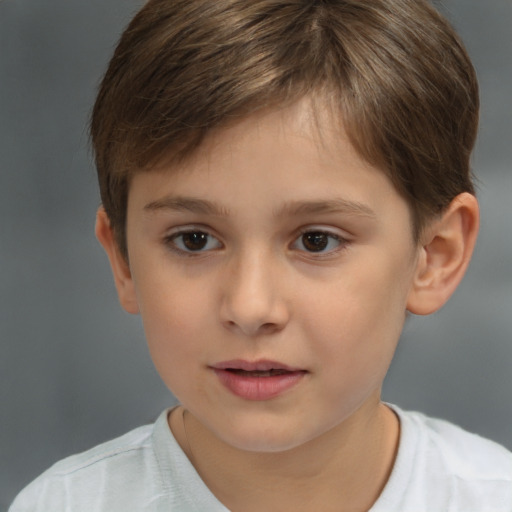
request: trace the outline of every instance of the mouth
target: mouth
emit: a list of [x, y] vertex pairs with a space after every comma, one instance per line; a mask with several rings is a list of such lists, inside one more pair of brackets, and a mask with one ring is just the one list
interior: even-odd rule
[[261, 376], [270, 376], [266, 374], [278, 374], [294, 372], [305, 371], [299, 368], [292, 367], [276, 361], [266, 360], [260, 360], [252, 362], [243, 360], [232, 360], [230, 361], [221, 362], [212, 366], [213, 369], [226, 371], [247, 373], [252, 375], [261, 373]]
[[233, 394], [247, 400], [267, 400], [279, 396], [299, 383], [308, 372], [303, 369], [291, 367], [276, 361], [262, 360], [252, 362], [241, 360], [233, 360], [216, 364], [211, 367], [223, 385]]
[[250, 371], [238, 369], [228, 368], [223, 370], [237, 375], [249, 377], [269, 377], [288, 374], [293, 372], [281, 369], [272, 369], [264, 371], [262, 370], [256, 370]]

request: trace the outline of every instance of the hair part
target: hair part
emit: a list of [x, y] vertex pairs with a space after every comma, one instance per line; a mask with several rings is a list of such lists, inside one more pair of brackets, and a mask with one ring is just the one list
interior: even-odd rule
[[415, 239], [428, 219], [442, 212], [456, 195], [464, 191], [474, 193], [470, 170], [470, 155], [476, 139], [479, 103], [476, 75], [463, 45], [450, 24], [425, 0], [149, 0], [134, 18], [122, 36], [102, 82], [92, 115], [91, 132], [102, 201], [122, 252], [126, 255], [126, 214], [130, 179], [136, 173], [150, 169], [165, 156], [176, 165], [192, 155], [208, 134], [255, 112], [289, 105], [307, 96], [318, 99], [338, 117], [360, 157], [384, 171], [411, 207]]

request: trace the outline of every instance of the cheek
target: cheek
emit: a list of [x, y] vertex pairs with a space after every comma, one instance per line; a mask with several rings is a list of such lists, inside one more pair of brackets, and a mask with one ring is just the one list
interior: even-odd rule
[[140, 312], [150, 353], [156, 368], [161, 376], [167, 384], [170, 377], [180, 379], [180, 374], [191, 369], [190, 361], [194, 359], [200, 362], [205, 355], [205, 343], [201, 344], [209, 330], [208, 324], [209, 320], [207, 303], [211, 298], [211, 294], [205, 293], [205, 286], [196, 286], [188, 279], [185, 283], [178, 274], [146, 265], [144, 269], [153, 269], [139, 274], [135, 272], [137, 296]]
[[157, 251], [150, 254], [140, 254], [132, 263], [132, 274], [134, 281], [138, 304], [143, 321], [146, 327], [147, 333], [155, 331], [155, 335], [160, 331], [175, 334], [176, 332], [185, 334], [187, 330], [193, 328], [200, 320], [200, 312], [204, 311], [204, 303], [208, 298], [209, 294], [204, 292], [210, 287], [208, 283], [184, 274], [179, 266], [171, 263]]
[[336, 369], [339, 373], [355, 379], [372, 374], [383, 378], [393, 355], [405, 320], [406, 287], [400, 279], [396, 279], [398, 266], [387, 264], [377, 259], [371, 259], [372, 263], [362, 260], [320, 290], [315, 301], [310, 301], [302, 315], [310, 336], [315, 341], [315, 352], [319, 354], [324, 361], [336, 361]]
[[200, 379], [194, 377], [196, 371], [208, 355], [203, 342], [209, 330], [205, 328], [203, 317], [198, 312], [202, 310], [201, 305], [196, 301], [189, 301], [182, 297], [178, 299], [172, 294], [165, 294], [159, 297], [154, 295], [151, 299], [145, 303], [146, 313], [141, 311], [147, 343], [150, 355], [158, 374], [167, 387], [180, 402], [192, 392], [198, 397], [204, 394], [204, 387]]

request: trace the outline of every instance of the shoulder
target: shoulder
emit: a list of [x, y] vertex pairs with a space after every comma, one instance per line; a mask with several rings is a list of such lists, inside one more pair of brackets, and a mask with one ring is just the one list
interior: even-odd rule
[[44, 473], [22, 491], [11, 506], [8, 512], [92, 512], [160, 511], [195, 512], [207, 510], [211, 512], [227, 512], [226, 508], [215, 498], [201, 479], [173, 436], [167, 421], [169, 410], [164, 410], [154, 424], [140, 427], [118, 438], [95, 447], [83, 453], [71, 456], [59, 462]]
[[116, 463], [119, 459], [128, 460], [138, 456], [150, 447], [150, 441], [152, 430], [152, 425], [146, 425], [137, 428], [119, 437], [100, 444], [82, 453], [76, 454], [61, 460], [55, 464], [41, 476], [48, 477], [59, 477], [81, 472], [99, 464]]
[[413, 510], [420, 512], [439, 510], [446, 512], [467, 512], [471, 511], [502, 512], [512, 512], [512, 453], [505, 448], [494, 442], [467, 431], [444, 420], [431, 418], [417, 412], [405, 412], [395, 406], [391, 406], [400, 420], [401, 431], [397, 457], [389, 480], [381, 496], [371, 512], [396, 512]]
[[122, 486], [122, 482], [130, 481], [142, 475], [146, 466], [154, 464], [152, 451], [151, 438], [153, 430], [153, 425], [147, 425], [135, 429], [122, 436], [96, 446], [88, 451], [70, 456], [56, 463], [26, 487], [17, 497], [9, 510], [13, 512], [23, 511], [64, 510], [64, 504], [77, 503], [86, 501], [89, 510], [95, 510], [95, 500], [99, 496], [98, 492], [108, 482], [111, 488], [117, 484]]
[[415, 428], [418, 433], [418, 447], [448, 474], [470, 481], [503, 481], [512, 485], [512, 453], [502, 446], [490, 440], [469, 432], [447, 421], [428, 417], [418, 412], [402, 413], [401, 421], [408, 424], [408, 428]]

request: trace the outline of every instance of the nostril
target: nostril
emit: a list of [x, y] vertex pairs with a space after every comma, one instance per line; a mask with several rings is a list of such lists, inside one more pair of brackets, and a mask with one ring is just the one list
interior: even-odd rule
[[246, 335], [254, 336], [257, 335], [268, 335], [277, 332], [281, 329], [277, 323], [269, 322], [257, 325], [256, 324], [250, 325], [244, 324], [240, 325], [235, 321], [229, 320], [224, 323], [225, 327], [230, 330], [234, 330], [242, 332]]
[[289, 313], [288, 308], [283, 300], [272, 297], [257, 297], [253, 294], [243, 297], [235, 294], [229, 295], [226, 294], [220, 305], [219, 314], [219, 319], [224, 327], [234, 332], [238, 332], [250, 336], [266, 334], [272, 334], [281, 330], [287, 324], [289, 317]]
[[273, 332], [279, 330], [279, 328], [277, 324], [273, 323], [264, 323], [260, 328], [261, 331], [268, 334]]

